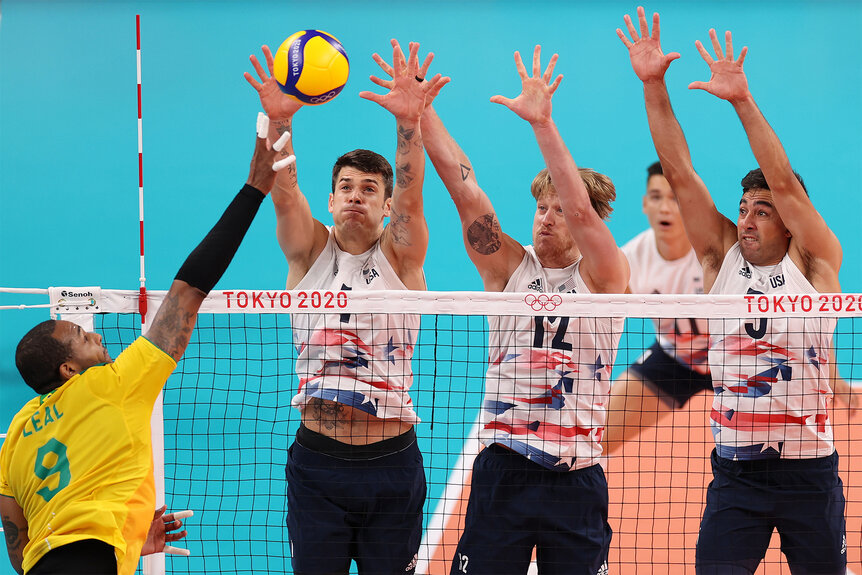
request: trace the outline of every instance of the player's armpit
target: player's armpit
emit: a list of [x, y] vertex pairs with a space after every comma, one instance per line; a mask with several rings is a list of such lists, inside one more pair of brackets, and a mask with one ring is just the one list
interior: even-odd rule
[[23, 510], [14, 498], [0, 494], [0, 513], [9, 559], [16, 572], [23, 575], [23, 550], [29, 542], [28, 525], [24, 515]]

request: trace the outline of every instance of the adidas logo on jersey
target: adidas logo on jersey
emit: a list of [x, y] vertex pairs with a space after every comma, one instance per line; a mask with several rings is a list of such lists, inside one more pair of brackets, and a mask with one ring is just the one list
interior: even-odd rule
[[599, 569], [596, 574], [597, 575], [608, 575], [609, 573], [609, 569], [607, 561], [605, 561]]
[[542, 279], [540, 278], [535, 278], [527, 287], [526, 289], [541, 292], [543, 292]]
[[747, 279], [751, 279], [752, 278], [752, 274], [750, 268], [747, 266], [749, 265], [745, 265], [739, 270], [739, 274]]

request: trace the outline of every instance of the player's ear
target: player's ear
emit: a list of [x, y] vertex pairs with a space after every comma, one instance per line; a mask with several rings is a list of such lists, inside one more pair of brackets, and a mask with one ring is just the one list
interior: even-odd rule
[[74, 362], [67, 361], [63, 363], [59, 366], [59, 372], [61, 380], [65, 382], [75, 375], [79, 373], [77, 366]]
[[390, 196], [391, 197], [385, 199], [384, 201], [383, 208], [383, 213], [384, 217], [389, 217], [391, 213], [391, 209], [392, 197]]
[[642, 212], [645, 213], [646, 213], [647, 200], [647, 195], [644, 195], [642, 198]]
[[330, 192], [328, 202], [328, 211], [333, 214], [334, 206], [334, 194]]

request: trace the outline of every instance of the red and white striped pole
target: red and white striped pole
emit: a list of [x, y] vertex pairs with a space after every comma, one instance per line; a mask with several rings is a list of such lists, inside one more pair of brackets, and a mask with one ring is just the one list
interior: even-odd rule
[[[143, 177], [142, 142], [141, 42], [140, 29], [140, 14], [136, 18], [137, 95], [139, 192], [140, 273], [139, 303], [138, 308], [141, 320], [141, 333], [143, 333], [147, 314], [147, 301], [144, 250], [144, 200]], [[163, 400], [161, 392], [154, 405], [151, 420], [151, 432], [154, 480], [156, 496], [156, 507], [161, 506], [165, 500], [164, 441]], [[166, 575], [166, 567], [164, 554], [158, 553], [145, 556], [143, 560], [143, 575]]]
[[140, 274], [139, 307], [142, 327], [146, 323], [147, 307], [147, 300], [145, 270], [144, 243], [144, 199], [143, 176], [142, 143], [142, 120], [141, 59], [140, 15], [136, 15], [137, 86], [138, 148], [139, 188], [139, 231], [140, 253]]

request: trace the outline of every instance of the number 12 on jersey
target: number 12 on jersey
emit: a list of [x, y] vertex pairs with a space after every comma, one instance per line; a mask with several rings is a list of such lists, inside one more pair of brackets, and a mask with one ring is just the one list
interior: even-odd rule
[[557, 322], [556, 331], [551, 343], [551, 348], [566, 351], [572, 351], [572, 345], [564, 340], [570, 319], [569, 317], [539, 316], [535, 316], [535, 327], [533, 343], [533, 348], [544, 348], [545, 330], [545, 319], [551, 328]]

